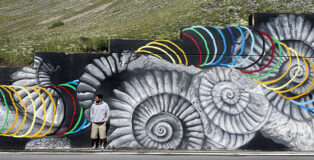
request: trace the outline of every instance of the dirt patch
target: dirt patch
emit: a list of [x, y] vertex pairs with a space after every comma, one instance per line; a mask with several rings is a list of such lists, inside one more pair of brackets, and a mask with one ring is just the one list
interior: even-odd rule
[[110, 2], [112, 3], [105, 4], [99, 7], [92, 10], [88, 11], [85, 12], [75, 16], [67, 19], [63, 21], [63, 22], [67, 23], [75, 20], [85, 18], [95, 14], [103, 11], [114, 2]]
[[54, 17], [53, 17], [46, 20], [44, 20], [38, 23], [37, 25], [40, 25], [49, 23], [53, 21], [55, 21], [61, 18], [62, 17], [64, 16], [62, 15]]

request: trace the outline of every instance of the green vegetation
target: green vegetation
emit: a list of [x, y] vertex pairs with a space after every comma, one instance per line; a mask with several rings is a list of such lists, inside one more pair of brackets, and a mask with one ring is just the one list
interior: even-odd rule
[[113, 38], [159, 39], [179, 39], [180, 28], [184, 25], [212, 25], [220, 27], [227, 26], [231, 26], [248, 25], [249, 15], [254, 12], [299, 13], [313, 13], [313, 5], [311, 1], [293, 0], [283, 0], [281, 1], [269, 0], [191, 0], [84, 0], [70, 1], [58, 0], [41, 1], [43, 0], [0, 0], [0, 65], [30, 65], [33, 61], [33, 52], [38, 51], [73, 52], [108, 52], [108, 39]]
[[60, 21], [54, 23], [49, 27], [48, 28], [48, 29], [52, 29], [57, 27], [65, 25], [64, 24], [64, 22]]

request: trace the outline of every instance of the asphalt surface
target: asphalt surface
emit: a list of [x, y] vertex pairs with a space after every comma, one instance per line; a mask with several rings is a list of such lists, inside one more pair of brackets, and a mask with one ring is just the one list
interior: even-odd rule
[[84, 154], [57, 154], [59, 155], [49, 154], [42, 155], [34, 154], [4, 154], [0, 155], [0, 159], [3, 160], [13, 160], [11, 159], [18, 160], [126, 160], [124, 159], [131, 160], [185, 160], [192, 160], [190, 159], [197, 160], [296, 160], [294, 159], [303, 160], [313, 160], [314, 158], [313, 156], [215, 156], [187, 155], [111, 155], [105, 154], [107, 155], [101, 154], [86, 154], [82, 153]]
[[207, 160], [297, 160], [314, 160], [314, 152], [152, 152], [148, 151], [134, 152], [122, 152], [100, 151], [80, 151], [82, 152], [74, 151], [76, 152], [67, 151], [58, 152], [0, 152], [0, 160], [10, 160], [14, 159], [19, 160], [74, 160], [123, 160], [172, 160]]

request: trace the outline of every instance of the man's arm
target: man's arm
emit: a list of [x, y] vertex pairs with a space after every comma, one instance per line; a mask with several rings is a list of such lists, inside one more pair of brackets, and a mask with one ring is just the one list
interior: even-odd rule
[[93, 122], [93, 114], [94, 116], [93, 111], [93, 104], [90, 109], [90, 121]]
[[106, 107], [105, 120], [105, 122], [108, 121], [108, 120], [110, 116], [110, 112], [109, 105], [106, 103], [105, 102]]

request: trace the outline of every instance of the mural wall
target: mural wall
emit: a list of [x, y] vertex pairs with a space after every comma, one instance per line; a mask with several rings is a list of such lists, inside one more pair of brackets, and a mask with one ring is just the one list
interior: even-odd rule
[[219, 28], [212, 26], [184, 26], [181, 31], [181, 40], [111, 40], [111, 54], [75, 54], [53, 53], [36, 53], [33, 67], [12, 68], [2, 69], [6, 75], [1, 77], [0, 95], [0, 134], [1, 148], [16, 148], [13, 144], [17, 142], [23, 145], [25, 149], [90, 147], [89, 137], [90, 125], [88, 113], [96, 94], [102, 93], [111, 110], [110, 121], [106, 148], [117, 147], [171, 149], [210, 149], [214, 150], [225, 149], [296, 150], [314, 150], [314, 142], [311, 138], [314, 134], [313, 77], [314, 67], [313, 60], [314, 38], [313, 15], [279, 14], [254, 14], [254, 27], [231, 27]]

